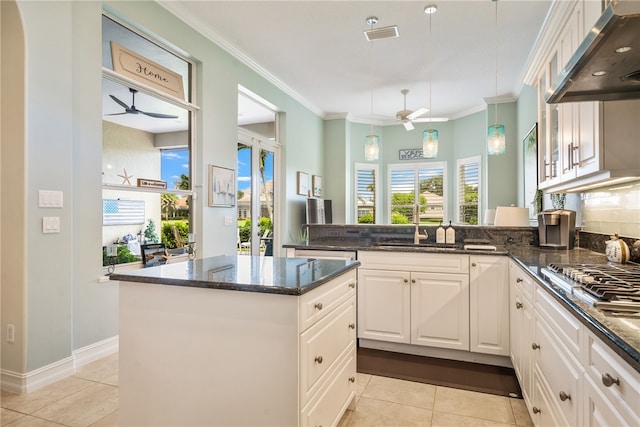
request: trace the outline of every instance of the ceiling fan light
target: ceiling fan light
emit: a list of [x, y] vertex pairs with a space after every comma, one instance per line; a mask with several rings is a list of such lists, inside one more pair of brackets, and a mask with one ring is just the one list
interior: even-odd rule
[[365, 161], [373, 161], [378, 160], [379, 156], [379, 136], [370, 134], [365, 137]]
[[438, 153], [438, 130], [432, 129], [428, 129], [423, 131], [423, 158], [433, 158], [437, 157]]
[[506, 152], [506, 148], [505, 129], [504, 125], [492, 125], [488, 127], [487, 139], [488, 155], [501, 155]]

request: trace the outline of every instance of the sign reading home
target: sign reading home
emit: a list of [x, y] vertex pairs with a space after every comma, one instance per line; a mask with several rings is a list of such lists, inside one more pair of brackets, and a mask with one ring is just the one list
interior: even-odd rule
[[409, 160], [422, 159], [423, 157], [423, 150], [421, 149], [400, 149], [399, 152], [399, 159], [402, 160]]
[[112, 41], [111, 42], [111, 49], [113, 66], [113, 70], [118, 73], [173, 96], [184, 100], [184, 90], [182, 76]]
[[166, 189], [168, 184], [164, 181], [154, 180], [141, 178], [137, 178], [137, 186], [140, 187], [149, 188], [162, 189]]

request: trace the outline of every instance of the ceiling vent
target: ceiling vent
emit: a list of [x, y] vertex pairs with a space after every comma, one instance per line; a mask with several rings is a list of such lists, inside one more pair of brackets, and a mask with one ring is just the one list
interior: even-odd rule
[[390, 38], [395, 38], [399, 37], [399, 34], [397, 25], [385, 27], [364, 31], [364, 35], [367, 41], [373, 41], [381, 39]]

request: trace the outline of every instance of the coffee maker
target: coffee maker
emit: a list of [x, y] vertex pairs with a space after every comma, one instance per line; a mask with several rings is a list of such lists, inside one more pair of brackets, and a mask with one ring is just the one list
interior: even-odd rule
[[571, 210], [546, 210], [538, 214], [539, 236], [540, 246], [543, 247], [558, 249], [574, 249], [576, 212]]

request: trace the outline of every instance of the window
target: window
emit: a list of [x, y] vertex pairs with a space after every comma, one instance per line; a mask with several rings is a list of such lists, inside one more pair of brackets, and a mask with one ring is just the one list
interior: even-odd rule
[[[193, 203], [192, 175], [193, 135], [191, 128], [196, 106], [190, 103], [193, 86], [193, 64], [185, 58], [114, 18], [102, 15], [103, 113], [102, 191], [103, 205], [103, 265], [139, 262], [141, 258], [141, 245], [148, 243], [163, 243], [171, 256], [185, 255], [193, 228], [190, 219]], [[176, 85], [166, 89], [145, 84], [114, 66], [112, 55], [122, 54], [123, 49], [158, 64], [176, 77]], [[185, 97], [167, 95], [167, 90], [177, 88]], [[106, 257], [106, 248], [114, 244], [116, 256]]]
[[[404, 224], [413, 223], [417, 219], [421, 225], [435, 225], [443, 221], [446, 213], [444, 195], [446, 191], [446, 162], [441, 162], [395, 165], [389, 165], [389, 211], [391, 224]], [[416, 212], [415, 207], [417, 199], [417, 211], [418, 218], [415, 218]]]
[[477, 225], [478, 223], [478, 213], [480, 210], [480, 171], [481, 156], [475, 156], [470, 158], [460, 159], [457, 162], [457, 219], [459, 223]]
[[357, 223], [374, 224], [378, 222], [377, 204], [378, 196], [378, 166], [369, 164], [359, 163], [355, 163], [355, 192], [356, 196], [355, 211]]

